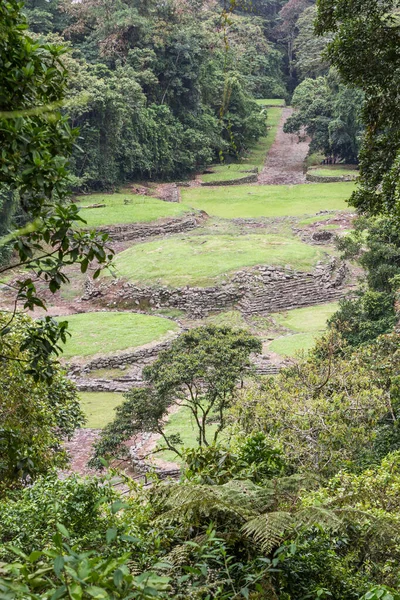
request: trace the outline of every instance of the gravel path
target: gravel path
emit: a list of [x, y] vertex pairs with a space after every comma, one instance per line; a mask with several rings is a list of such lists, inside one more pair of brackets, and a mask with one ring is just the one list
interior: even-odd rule
[[258, 183], [264, 185], [290, 185], [301, 184], [306, 182], [305, 174], [303, 172], [303, 163], [308, 153], [309, 145], [309, 141], [299, 142], [297, 135], [291, 134], [285, 134], [283, 131], [283, 125], [293, 112], [293, 108], [284, 108], [275, 140], [269, 152], [263, 169], [259, 175]]

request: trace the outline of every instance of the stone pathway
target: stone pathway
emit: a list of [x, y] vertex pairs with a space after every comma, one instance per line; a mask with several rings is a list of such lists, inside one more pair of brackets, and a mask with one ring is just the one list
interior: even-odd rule
[[78, 429], [75, 433], [72, 439], [63, 444], [70, 457], [69, 469], [61, 472], [61, 476], [67, 476], [74, 473], [77, 473], [81, 475], [91, 475], [98, 474], [97, 470], [91, 469], [86, 464], [91, 457], [93, 452], [92, 447], [95, 441], [99, 438], [100, 430], [96, 429]]
[[269, 152], [263, 169], [259, 175], [258, 184], [267, 185], [292, 185], [306, 183], [306, 178], [303, 172], [303, 163], [308, 153], [309, 145], [309, 141], [299, 142], [297, 135], [283, 133], [283, 126], [287, 119], [293, 114], [293, 108], [284, 108], [275, 140]]

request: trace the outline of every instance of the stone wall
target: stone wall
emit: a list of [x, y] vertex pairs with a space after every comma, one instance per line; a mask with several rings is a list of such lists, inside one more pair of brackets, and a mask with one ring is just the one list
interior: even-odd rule
[[117, 241], [129, 241], [149, 238], [155, 236], [164, 236], [168, 234], [178, 234], [195, 228], [202, 224], [209, 216], [203, 211], [188, 214], [177, 218], [166, 219], [161, 222], [155, 223], [130, 223], [125, 225], [121, 225], [102, 227], [98, 227], [97, 231], [108, 233], [111, 239]]
[[243, 177], [235, 179], [219, 181], [201, 182], [201, 186], [205, 186], [209, 187], [214, 186], [229, 186], [246, 184], [250, 183], [254, 183], [258, 181], [258, 174], [254, 173]]
[[[171, 339], [160, 343], [143, 347], [135, 350], [123, 352], [114, 355], [102, 356], [91, 360], [86, 363], [84, 367], [70, 363], [68, 366], [68, 371], [70, 375], [82, 374], [99, 369], [118, 368], [122, 365], [128, 365], [137, 364], [142, 367], [152, 362], [158, 355], [161, 351], [167, 349], [171, 343]], [[177, 337], [178, 334], [173, 337]]]
[[204, 318], [212, 312], [238, 308], [245, 314], [262, 314], [328, 302], [336, 299], [344, 294], [348, 270], [346, 265], [333, 257], [328, 264], [319, 263], [312, 273], [297, 272], [289, 268], [260, 266], [253, 269], [236, 273], [230, 282], [217, 286], [201, 288], [195, 287], [176, 288], [158, 287], [141, 287], [115, 279], [111, 284], [98, 284], [87, 288], [82, 300], [90, 300], [97, 297], [101, 302], [109, 307], [136, 310], [167, 308], [179, 309], [196, 318]]
[[263, 314], [320, 304], [338, 299], [343, 296], [348, 269], [345, 263], [332, 259], [328, 265], [319, 264], [313, 273], [302, 273], [289, 270], [279, 271], [268, 268], [259, 268], [258, 281], [253, 281], [240, 302], [240, 308], [245, 315]]
[[313, 183], [327, 183], [344, 182], [355, 181], [357, 177], [353, 175], [345, 176], [318, 176], [311, 173], [306, 173], [306, 181]]
[[[69, 365], [68, 376], [76, 385], [79, 391], [90, 392], [125, 392], [134, 387], [139, 387], [144, 385], [142, 374], [143, 368], [154, 361], [158, 356], [159, 353], [169, 347], [171, 341], [154, 346], [146, 351], [144, 349], [134, 352], [107, 356], [88, 362], [85, 366], [77, 365]], [[251, 358], [255, 368], [256, 374], [265, 376], [277, 374], [284, 363], [280, 364], [272, 363], [268, 355], [255, 355]], [[91, 371], [101, 368], [117, 368], [123, 365], [130, 365], [129, 375], [122, 375], [113, 379], [101, 378], [89, 378], [88, 375]]]

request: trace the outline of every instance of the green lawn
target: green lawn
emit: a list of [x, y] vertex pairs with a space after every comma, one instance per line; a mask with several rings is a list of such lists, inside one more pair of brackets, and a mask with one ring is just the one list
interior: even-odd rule
[[293, 357], [300, 351], [304, 351], [306, 352], [311, 349], [314, 345], [317, 334], [309, 333], [299, 333], [297, 334], [278, 338], [269, 345], [270, 350], [283, 357]]
[[79, 395], [81, 406], [87, 420], [85, 427], [88, 428], [100, 429], [104, 427], [113, 420], [115, 414], [114, 409], [124, 401], [122, 394], [105, 392], [81, 392]]
[[331, 214], [326, 214], [324, 215], [319, 215], [311, 217], [308, 217], [299, 221], [299, 225], [310, 225], [312, 224], [330, 220], [335, 215]]
[[[79, 215], [87, 221], [87, 226], [92, 227], [141, 222], [150, 222], [162, 218], [179, 216], [190, 210], [188, 207], [183, 204], [166, 202], [152, 197], [136, 195], [127, 193], [117, 193], [113, 194], [94, 194], [78, 198], [78, 204], [81, 208]], [[83, 208], [93, 204], [106, 204], [106, 207], [96, 208]]]
[[70, 323], [68, 329], [72, 335], [65, 344], [63, 357], [67, 359], [74, 357], [86, 357], [97, 354], [107, 354], [126, 349], [139, 347], [151, 342], [160, 340], [177, 331], [179, 326], [174, 322], [164, 318], [140, 314], [120, 312], [93, 312], [89, 313], [70, 315], [64, 318]]
[[267, 155], [275, 139], [282, 112], [282, 108], [270, 108], [267, 113], [267, 123], [269, 128], [267, 135], [259, 139], [251, 148], [247, 157], [238, 162], [211, 166], [215, 173], [202, 175], [201, 179], [205, 182], [222, 181], [226, 180], [239, 179], [245, 177], [250, 174], [241, 171], [249, 170], [257, 167], [260, 171], [264, 164]]
[[342, 183], [306, 184], [291, 186], [262, 186], [250, 185], [218, 187], [197, 187], [182, 189], [183, 202], [195, 208], [205, 210], [209, 215], [226, 218], [248, 218], [314, 215], [318, 212], [324, 210], [350, 210], [346, 201], [350, 196], [355, 187], [354, 183], [350, 182]]
[[[182, 447], [190, 448], [198, 446], [197, 437], [197, 426], [196, 426], [190, 410], [184, 407], [179, 409], [178, 411], [170, 416], [164, 429], [165, 435], [179, 434], [182, 440], [182, 444], [177, 445], [178, 451]], [[157, 452], [154, 456], [167, 461], [180, 462], [178, 456], [172, 451], [166, 450], [162, 452]], [[215, 425], [209, 425], [208, 430], [210, 436], [215, 432]], [[165, 445], [164, 441], [161, 439], [158, 444], [158, 448]]]
[[215, 283], [215, 279], [243, 268], [260, 264], [271, 265], [289, 265], [298, 270], [310, 270], [322, 256], [321, 250], [316, 247], [303, 243], [296, 237], [254, 234], [244, 235], [220, 234], [222, 235], [196, 235], [178, 236], [134, 245], [115, 257], [116, 274], [136, 283], [159, 284], [174, 286], [196, 285], [204, 286]]
[[333, 302], [326, 304], [291, 310], [281, 314], [274, 315], [275, 320], [281, 325], [294, 331], [305, 332], [319, 332], [325, 329], [327, 321], [338, 309], [338, 303]]
[[284, 99], [256, 99], [256, 103], [261, 106], [274, 107], [285, 107], [286, 103]]
[[338, 303], [333, 302], [326, 304], [296, 309], [273, 315], [274, 319], [282, 326], [295, 332], [300, 332], [293, 335], [282, 336], [273, 341], [269, 346], [270, 350], [282, 356], [293, 356], [301, 350], [306, 351], [310, 350], [313, 346], [316, 338], [325, 330], [327, 321], [338, 310]]
[[314, 168], [309, 170], [309, 174], [324, 177], [335, 177], [350, 176], [357, 177], [359, 174], [359, 172], [353, 168], [337, 167], [336, 169], [334, 165], [332, 167], [326, 166], [314, 169]]

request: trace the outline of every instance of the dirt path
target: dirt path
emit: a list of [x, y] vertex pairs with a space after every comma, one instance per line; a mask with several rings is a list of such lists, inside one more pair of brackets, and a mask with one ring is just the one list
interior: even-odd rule
[[285, 134], [283, 131], [283, 125], [293, 112], [293, 108], [284, 108], [275, 140], [268, 154], [265, 165], [258, 178], [258, 183], [266, 185], [291, 185], [305, 183], [306, 179], [303, 170], [303, 163], [307, 155], [309, 146], [309, 141], [303, 142], [298, 142], [298, 136], [293, 134]]

